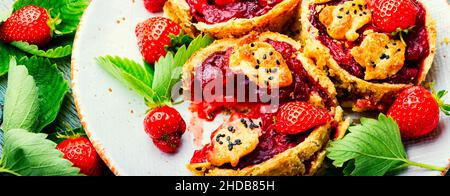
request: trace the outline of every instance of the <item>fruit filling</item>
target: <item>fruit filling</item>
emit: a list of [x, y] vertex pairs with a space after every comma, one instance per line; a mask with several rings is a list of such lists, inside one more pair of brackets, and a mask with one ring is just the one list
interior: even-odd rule
[[[238, 109], [245, 109], [251, 106], [265, 104], [269, 104], [267, 96], [279, 100], [280, 104], [292, 101], [309, 101], [311, 93], [314, 92], [321, 97], [324, 106], [329, 108], [335, 105], [327, 93], [327, 91], [314, 80], [303, 67], [302, 63], [296, 57], [296, 49], [291, 45], [285, 42], [276, 41], [268, 39], [264, 43], [270, 44], [275, 51], [281, 55], [283, 59], [275, 60], [280, 62], [279, 64], [285, 63], [292, 73], [292, 82], [287, 86], [276, 88], [278, 93], [273, 93], [276, 89], [258, 88], [250, 88], [257, 85], [245, 75], [239, 75], [230, 70], [230, 56], [234, 53], [234, 49], [230, 48], [225, 51], [221, 51], [211, 54], [203, 63], [203, 64], [195, 69], [193, 78], [191, 82], [191, 102], [192, 100], [191, 110], [198, 113], [200, 118], [208, 120], [213, 120], [217, 114], [226, 108]], [[216, 85], [210, 85], [221, 77], [224, 91], [231, 87], [233, 89], [232, 93], [224, 92], [218, 92], [221, 90], [216, 90]], [[282, 69], [268, 68], [261, 68], [263, 71], [269, 73], [280, 72]], [[209, 100], [205, 100], [204, 92], [211, 92], [215, 97], [213, 101]], [[237, 100], [239, 90], [241, 93], [243, 88], [245, 92], [245, 100]], [[269, 60], [270, 51], [265, 57]], [[237, 78], [244, 78], [242, 81]], [[269, 75], [268, 80], [271, 80]]]
[[[383, 32], [387, 28], [381, 29], [375, 25], [373, 19], [376, 16], [370, 10], [363, 0], [332, 0], [324, 4], [316, 4], [309, 6], [312, 14], [309, 19], [313, 26], [318, 29], [319, 33], [317, 39], [329, 49], [333, 58], [338, 62], [339, 66], [351, 74], [361, 79], [376, 83], [407, 84], [416, 82], [425, 59], [430, 52], [427, 29], [425, 25], [426, 13], [425, 8], [416, 0], [412, 0], [413, 6], [417, 8], [417, 14], [414, 26], [406, 33], [400, 33], [393, 35]], [[372, 54], [366, 54], [368, 50]], [[403, 38], [404, 42], [399, 42]]]
[[[223, 168], [237, 168], [241, 169], [250, 166], [256, 165], [268, 160], [281, 153], [296, 146], [305, 140], [305, 138], [312, 132], [310, 131], [304, 132], [292, 135], [279, 134], [275, 129], [274, 119], [276, 115], [275, 113], [269, 113], [263, 114], [256, 112], [247, 116], [241, 115], [238, 121], [246, 122], [248, 129], [256, 130], [260, 131], [257, 145], [251, 145], [251, 151], [240, 157], [238, 162], [223, 164], [219, 164]], [[226, 142], [228, 135], [224, 135], [217, 134], [221, 128], [212, 134], [212, 144], [205, 145], [202, 149], [195, 151], [190, 164], [210, 162], [216, 157], [215, 153], [216, 145], [222, 146], [219, 142], [214, 142], [216, 139], [220, 142]], [[226, 125], [226, 130], [236, 131], [236, 127]], [[246, 143], [245, 139], [238, 138], [241, 143]], [[258, 120], [252, 120], [253, 124], [245, 119], [260, 119]], [[236, 144], [236, 142], [232, 142], [232, 144]], [[253, 144], [253, 141], [248, 143]], [[236, 118], [232, 116], [231, 119]], [[232, 152], [229, 149], [228, 152]]]
[[278, 4], [284, 0], [187, 0], [187, 2], [190, 7], [190, 12], [194, 19], [198, 22], [203, 22], [207, 24], [215, 24], [219, 23], [226, 22], [232, 19], [249, 19], [263, 15], [270, 11], [274, 7]]

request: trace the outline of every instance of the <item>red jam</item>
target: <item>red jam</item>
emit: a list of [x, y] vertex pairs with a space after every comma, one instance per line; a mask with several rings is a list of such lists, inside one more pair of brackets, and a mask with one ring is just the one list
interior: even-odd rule
[[[241, 169], [250, 166], [256, 165], [268, 160], [281, 153], [296, 146], [305, 140], [305, 138], [311, 133], [309, 132], [302, 133], [295, 135], [281, 135], [277, 133], [274, 129], [273, 118], [277, 113], [262, 114], [258, 112], [255, 112], [248, 117], [253, 118], [261, 118], [262, 122], [262, 133], [259, 139], [258, 145], [254, 151], [247, 155], [241, 158], [237, 167]], [[195, 151], [193, 156], [190, 163], [202, 163], [207, 162], [208, 155], [214, 147], [210, 144], [203, 146], [202, 149]], [[228, 164], [221, 167], [232, 168]], [[256, 107], [254, 111], [260, 111]]]
[[[405, 67], [395, 75], [389, 78], [382, 80], [373, 80], [370, 82], [380, 83], [403, 84], [415, 83], [423, 66], [423, 62], [430, 52], [428, 41], [428, 35], [425, 23], [426, 12], [424, 7], [416, 0], [412, 0], [418, 6], [418, 14], [415, 26], [410, 33], [404, 36], [407, 46]], [[357, 63], [353, 58], [350, 52], [351, 48], [360, 44], [364, 37], [361, 36], [359, 39], [354, 42], [344, 41], [336, 41], [328, 35], [326, 28], [319, 20], [319, 13], [315, 11], [316, 5], [312, 5], [310, 8], [314, 14], [309, 18], [312, 25], [319, 30], [318, 40], [322, 42], [325, 46], [329, 48], [333, 57], [344, 70], [357, 77], [363, 79], [365, 74], [364, 68]], [[378, 32], [380, 31], [371, 23], [357, 31], [361, 34], [366, 30], [372, 29]], [[349, 0], [334, 0], [326, 4], [333, 5], [339, 4]]]
[[265, 14], [278, 4], [284, 0], [228, 0], [227, 2], [210, 0], [186, 0], [191, 9], [190, 10], [192, 17], [198, 22], [204, 22], [207, 24], [214, 24], [228, 21], [232, 19], [242, 18], [244, 19], [248, 19], [260, 16]]
[[[204, 61], [202, 65], [194, 70], [195, 75], [191, 83], [191, 102], [191, 110], [198, 113], [199, 117], [208, 120], [214, 120], [215, 116], [225, 108], [231, 108], [238, 109], [261, 104], [267, 104], [260, 101], [260, 98], [268, 91], [270, 97], [270, 90], [264, 89], [257, 89], [254, 91], [249, 91], [251, 82], [247, 77], [240, 81], [236, 79], [237, 75], [233, 74], [229, 69], [229, 57], [233, 49], [228, 49], [227, 51], [217, 52], [211, 55]], [[300, 61], [295, 58], [296, 49], [288, 43], [269, 40], [265, 41], [272, 45], [277, 51], [281, 53], [286, 62], [293, 74], [294, 81], [290, 86], [279, 89], [279, 99], [281, 104], [292, 101], [309, 101], [311, 92], [316, 92], [322, 97], [324, 105], [328, 107], [334, 106], [334, 102], [328, 95], [325, 89], [318, 84], [307, 72]], [[217, 92], [213, 85], [207, 85], [219, 77], [223, 77], [223, 84], [227, 86], [234, 86], [234, 94], [228, 95], [224, 92]], [[218, 97], [214, 100], [221, 100], [207, 103], [202, 96], [202, 92], [213, 92]], [[246, 89], [245, 98], [246, 102], [239, 102], [235, 99], [238, 89]], [[249, 99], [257, 97], [257, 102], [250, 102]], [[196, 89], [200, 89], [201, 92], [196, 92]]]

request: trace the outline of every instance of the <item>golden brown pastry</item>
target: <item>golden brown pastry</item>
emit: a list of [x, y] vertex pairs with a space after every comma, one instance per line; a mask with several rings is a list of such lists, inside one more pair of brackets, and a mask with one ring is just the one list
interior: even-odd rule
[[436, 30], [435, 23], [423, 5], [417, 0], [411, 0], [417, 5], [418, 13], [416, 24], [409, 33], [403, 37], [405, 42], [401, 41], [398, 35], [394, 36], [380, 31], [373, 24], [371, 11], [364, 0], [304, 0], [301, 4], [301, 40], [305, 47], [304, 54], [315, 61], [319, 68], [328, 71], [328, 75], [333, 78], [339, 95], [342, 99], [343, 106], [353, 106], [354, 111], [377, 110], [386, 110], [400, 92], [409, 86], [422, 83], [425, 79], [434, 58], [436, 47]]
[[264, 31], [269, 30], [278, 32], [282, 30], [285, 24], [292, 19], [300, 0], [272, 0], [262, 1], [255, 0], [231, 1], [225, 5], [212, 4], [205, 0], [168, 0], [164, 7], [165, 14], [171, 19], [180, 24], [185, 31], [192, 35], [202, 32], [209, 34], [217, 38], [239, 37], [247, 34], [252, 31]]

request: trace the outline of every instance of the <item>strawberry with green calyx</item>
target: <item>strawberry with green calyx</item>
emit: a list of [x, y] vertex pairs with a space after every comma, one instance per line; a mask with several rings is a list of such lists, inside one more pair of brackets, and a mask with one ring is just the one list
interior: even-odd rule
[[170, 52], [173, 54], [174, 54], [183, 46], [189, 46], [190, 44], [193, 40], [190, 36], [184, 33], [184, 31], [179, 31], [181, 32], [177, 35], [171, 34], [169, 36], [171, 40], [170, 39], [170, 44], [164, 46], [164, 48], [166, 52]]
[[34, 5], [30, 5], [22, 8], [17, 11], [10, 16], [0, 27], [0, 40], [7, 43], [14, 42], [27, 42], [27, 43], [39, 46], [45, 46], [50, 42], [54, 31], [55, 33], [55, 26], [61, 23], [61, 19], [59, 17], [51, 18], [47, 10], [43, 8]]
[[97, 153], [94, 147], [90, 141], [85, 137], [83, 133], [76, 133], [72, 131], [64, 135], [62, 134], [58, 134], [58, 139], [64, 139], [64, 141], [59, 144], [55, 147], [65, 155], [62, 157], [72, 162], [74, 166], [80, 168], [80, 173], [90, 176], [100, 176], [102, 172], [104, 165], [100, 157]]
[[139, 23], [136, 27], [135, 31], [140, 51], [147, 63], [152, 64], [156, 62], [162, 57], [166, 56], [167, 53], [165, 49], [165, 46], [170, 44], [171, 41], [170, 34], [177, 35], [181, 32], [181, 28], [178, 24], [171, 20], [163, 17], [154, 17], [148, 19], [143, 22]]
[[389, 34], [394, 35], [399, 34], [403, 42], [403, 34], [407, 34], [414, 26], [416, 22], [418, 11], [417, 6], [410, 0], [369, 0], [368, 4], [372, 12], [373, 20], [374, 25], [382, 31]]
[[415, 86], [407, 89], [402, 92], [388, 111], [387, 115], [392, 117], [397, 123], [400, 129], [401, 134], [404, 139], [416, 139], [427, 135], [437, 128], [439, 122], [440, 108], [446, 115], [450, 115], [450, 105], [444, 103], [441, 98], [448, 93], [445, 91], [440, 91], [434, 95], [423, 87], [419, 86]]

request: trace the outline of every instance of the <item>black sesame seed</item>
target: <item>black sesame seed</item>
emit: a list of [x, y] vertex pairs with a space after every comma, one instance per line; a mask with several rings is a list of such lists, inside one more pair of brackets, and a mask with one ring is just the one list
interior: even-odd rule
[[241, 119], [241, 123], [246, 124], [247, 124], [247, 121], [245, 119]]
[[386, 45], [385, 48], [388, 49], [390, 48]]
[[255, 69], [259, 69], [260, 67], [260, 65], [256, 65], [255, 68]]
[[365, 3], [364, 8], [367, 9], [367, 4], [366, 5]]
[[272, 71], [272, 73], [277, 73], [278, 69], [279, 68], [273, 68]]
[[346, 14], [349, 15], [350, 11], [348, 10], [347, 9]]
[[269, 86], [269, 81], [265, 81], [266, 86]]
[[273, 80], [273, 76], [271, 76], [267, 79], [272, 80]]
[[337, 18], [342, 19], [344, 17], [342, 16], [337, 16]]
[[357, 10], [354, 10], [354, 14], [357, 14]]
[[358, 6], [361, 11], [362, 11], [363, 6], [360, 4]]
[[228, 129], [228, 131], [233, 132], [234, 131], [234, 127], [233, 126], [229, 126]]
[[220, 144], [218, 145], [223, 145], [223, 142], [221, 141], [217, 142]]
[[229, 151], [232, 151], [234, 146], [233, 144], [229, 144], [228, 147]]
[[356, 6], [356, 4], [354, 3], [352, 3], [352, 6]]
[[399, 52], [402, 50], [400, 48], [396, 50]]
[[254, 54], [256, 53], [252, 52], [252, 56], [256, 55]]
[[242, 143], [240, 139], [236, 139], [238, 140], [235, 140], [235, 145], [241, 145]]
[[339, 11], [343, 11], [344, 8], [342, 6], [339, 10]]
[[276, 60], [276, 64], [279, 65], [281, 65], [281, 62], [278, 60]]
[[258, 58], [257, 60], [257, 64], [260, 64], [260, 60]]
[[363, 12], [364, 15], [367, 15], [367, 12]]
[[272, 50], [270, 53], [269, 51], [269, 55], [272, 56], [273, 54]]
[[395, 46], [398, 44], [395, 42], [392, 44]]
[[253, 47], [256, 45], [253, 43], [251, 43], [250, 46]]
[[359, 14], [359, 16], [363, 16], [363, 14]]
[[226, 139], [228, 141], [232, 140], [231, 139], [230, 136], [227, 136]]
[[384, 53], [383, 53], [380, 58], [381, 59], [389, 59], [389, 56]]
[[263, 56], [264, 61], [265, 60], [267, 59], [267, 55], [265, 53]]

